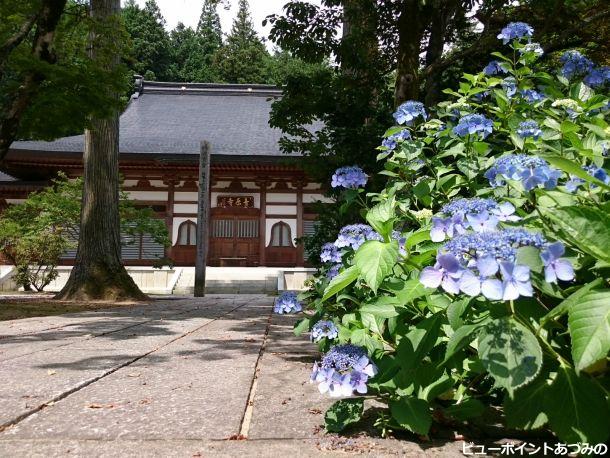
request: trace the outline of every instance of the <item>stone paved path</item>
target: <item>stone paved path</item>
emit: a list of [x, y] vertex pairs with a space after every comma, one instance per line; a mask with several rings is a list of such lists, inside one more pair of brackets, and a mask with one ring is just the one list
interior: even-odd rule
[[376, 456], [461, 456], [459, 444], [427, 444], [425, 449], [414, 443], [365, 437], [347, 438], [326, 435], [319, 429], [324, 420], [321, 414], [331, 402], [307, 382], [312, 362], [316, 355], [312, 346], [291, 334], [293, 318], [272, 315], [272, 298], [259, 295], [220, 295], [197, 299], [159, 299], [149, 305], [0, 323], [0, 457], [101, 456], [167, 457], [222, 456], [307, 456], [361, 454]]

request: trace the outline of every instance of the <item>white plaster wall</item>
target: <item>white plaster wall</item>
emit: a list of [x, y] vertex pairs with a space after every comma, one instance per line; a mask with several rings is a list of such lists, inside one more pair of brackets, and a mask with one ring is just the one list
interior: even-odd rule
[[268, 246], [271, 240], [271, 229], [274, 224], [281, 221], [289, 225], [291, 232], [292, 239], [294, 247], [296, 245], [297, 223], [297, 219], [282, 219], [266, 218], [266, 225], [265, 246]]
[[180, 225], [185, 221], [189, 220], [195, 223], [196, 225], [197, 221], [197, 217], [175, 217], [173, 218], [172, 239], [172, 246], [176, 245], [178, 236], [178, 230]]
[[197, 212], [198, 205], [196, 204], [174, 204], [174, 213], [196, 214]]
[[136, 186], [138, 181], [139, 180], [134, 180], [128, 179], [130, 180], [124, 180], [122, 184], [124, 188], [125, 187], [129, 187]]
[[164, 180], [149, 180], [149, 181], [153, 187], [159, 187], [163, 188], [166, 187], [166, 186], [163, 181]]
[[321, 184], [317, 183], [309, 183], [302, 189], [307, 190], [316, 190], [321, 188]]
[[175, 192], [174, 195], [174, 200], [189, 201], [198, 201], [198, 193], [196, 192]]
[[8, 204], [20, 204], [24, 202], [26, 200], [24, 199], [5, 199]]
[[132, 200], [149, 201], [166, 201], [168, 198], [168, 193], [163, 191], [127, 191], [128, 195]]
[[247, 189], [257, 190], [259, 189], [257, 185], [253, 182], [242, 182], [242, 186]]
[[303, 203], [312, 203], [318, 201], [318, 200], [326, 203], [330, 203], [334, 201], [333, 200], [324, 196], [321, 194], [306, 193], [308, 194], [303, 194]]
[[270, 193], [266, 195], [266, 199], [267, 203], [281, 202], [282, 203], [297, 203], [297, 197], [296, 193]]
[[215, 183], [214, 187], [217, 188], [227, 188], [230, 184], [230, 182], [228, 181], [219, 181]]
[[266, 215], [297, 215], [297, 209], [296, 205], [266, 205]]
[[211, 192], [211, 207], [217, 207], [217, 196], [254, 196], [254, 208], [260, 208], [260, 194], [258, 193], [245, 192], [243, 193], [218, 192]]

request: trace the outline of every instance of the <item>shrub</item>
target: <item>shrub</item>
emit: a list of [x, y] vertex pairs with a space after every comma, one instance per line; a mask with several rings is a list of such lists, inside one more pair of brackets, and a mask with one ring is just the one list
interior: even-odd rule
[[[610, 346], [610, 227], [609, 178], [604, 168], [608, 150], [609, 73], [576, 52], [568, 52], [560, 61], [564, 66], [557, 73], [540, 70], [541, 47], [529, 41], [532, 29], [525, 24], [510, 24], [499, 37], [507, 44], [508, 54], [492, 53], [495, 60], [477, 75], [465, 74], [458, 90], [447, 90], [451, 100], [425, 109], [409, 101], [394, 116], [400, 124], [387, 130], [377, 158], [384, 163], [388, 184], [382, 192], [368, 194], [351, 179], [343, 194], [346, 202], [358, 203], [368, 224], [344, 228], [334, 245], [323, 250], [325, 262], [310, 289], [301, 295], [309, 311], [295, 327], [297, 335], [315, 326], [318, 321], [332, 322], [339, 332], [315, 339], [323, 352], [346, 343], [364, 348], [379, 373], [365, 378], [367, 390], [389, 406], [376, 423], [382, 431], [402, 429], [421, 435], [428, 434], [433, 421], [453, 424], [478, 419], [488, 408], [501, 409], [506, 427], [524, 430], [548, 428], [563, 442], [602, 443], [609, 437], [607, 357]], [[344, 400], [332, 406], [326, 418], [336, 418], [339, 411], [358, 417], [363, 409], [346, 409]], [[340, 374], [325, 374], [325, 380], [335, 380]]]

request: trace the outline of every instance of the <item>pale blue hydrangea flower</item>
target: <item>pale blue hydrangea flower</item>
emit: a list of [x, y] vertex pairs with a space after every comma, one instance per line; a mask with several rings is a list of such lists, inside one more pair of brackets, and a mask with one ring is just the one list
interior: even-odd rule
[[423, 103], [417, 101], [409, 100], [400, 105], [396, 111], [393, 115], [394, 118], [398, 124], [412, 125], [415, 120], [419, 117], [422, 117], [422, 119], [426, 119], [427, 115]]
[[606, 66], [603, 67], [595, 68], [590, 71], [585, 77], [583, 81], [590, 87], [595, 89], [602, 88], [610, 83], [610, 67]]
[[532, 89], [525, 89], [520, 91], [521, 96], [529, 103], [536, 103], [541, 101], [545, 99], [544, 95], [537, 91]]
[[323, 245], [320, 255], [320, 260], [325, 263], [331, 262], [329, 263], [340, 263], [342, 260], [341, 254], [339, 252], [338, 248], [332, 243], [327, 243]]
[[573, 269], [568, 259], [562, 259], [563, 247], [560, 243], [548, 244], [542, 235], [518, 228], [511, 228], [497, 231], [463, 234], [449, 241], [440, 249], [435, 266], [424, 268], [420, 275], [420, 281], [425, 287], [436, 288], [441, 287], [447, 292], [453, 294], [463, 293], [473, 297], [481, 294], [490, 300], [512, 300], [522, 296], [531, 296], [533, 292], [529, 268], [515, 263], [518, 247], [530, 246], [540, 250], [540, 256], [544, 264], [547, 281], [555, 282], [557, 278], [564, 280], [573, 279]]
[[513, 40], [520, 40], [523, 38], [527, 38], [529, 39], [533, 36], [534, 30], [531, 26], [526, 23], [522, 22], [512, 22], [502, 29], [500, 34], [496, 37], [501, 40], [502, 38], [504, 45]]
[[461, 117], [457, 125], [453, 128], [453, 132], [457, 135], [463, 137], [467, 135], [479, 135], [483, 138], [486, 138], [493, 130], [493, 122], [484, 116], [479, 114], [471, 114]]
[[496, 75], [502, 73], [507, 73], [507, 71], [504, 67], [500, 62], [496, 60], [491, 60], [488, 64], [484, 69], [483, 71], [485, 75], [490, 76]]
[[[588, 174], [606, 184], [610, 184], [610, 177], [604, 169], [596, 166], [597, 165], [591, 165], [582, 167]], [[565, 183], [566, 189], [569, 192], [575, 192], [581, 185], [585, 184], [585, 180], [581, 178], [574, 176], [570, 175], [570, 179]], [[597, 186], [593, 183], [590, 187], [594, 188]]]
[[593, 68], [593, 62], [584, 56], [579, 52], [575, 50], [568, 50], [559, 58], [563, 65], [561, 73], [565, 78], [570, 79], [576, 76], [583, 76], [590, 72]]
[[337, 169], [332, 177], [331, 185], [333, 188], [340, 187], [348, 189], [356, 189], [365, 186], [368, 178], [368, 176], [364, 173], [362, 169], [356, 166], [346, 166]]
[[318, 342], [324, 338], [331, 340], [335, 340], [338, 336], [338, 329], [334, 322], [329, 320], [320, 320], [313, 325], [311, 332], [311, 340], [314, 342]]
[[406, 129], [405, 129], [393, 134], [386, 138], [382, 142], [382, 146], [386, 147], [387, 149], [391, 150], [395, 149], [397, 145], [405, 140], [410, 140], [411, 136], [410, 132]]
[[327, 393], [332, 397], [351, 396], [356, 392], [360, 394], [364, 394], [368, 392], [367, 383], [370, 377], [374, 377], [378, 371], [376, 365], [369, 359], [365, 349], [361, 347], [349, 344], [335, 346], [324, 355], [321, 362], [314, 363], [311, 379], [312, 383], [318, 383], [318, 388], [321, 394]]
[[511, 77], [506, 77], [501, 83], [502, 86], [506, 93], [508, 98], [511, 98], [516, 94], [517, 90], [517, 86], [515, 78]]
[[551, 167], [545, 160], [535, 156], [531, 156], [523, 154], [510, 154], [502, 157], [496, 160], [493, 166], [485, 172], [484, 176], [488, 179], [492, 187], [503, 186], [507, 180], [520, 180], [525, 190], [529, 191], [537, 187], [543, 187], [546, 189], [552, 189], [556, 187], [558, 179], [562, 176], [560, 171]]
[[537, 122], [532, 120], [527, 120], [520, 123], [516, 133], [522, 138], [532, 138], [536, 140], [542, 135], [542, 131], [539, 126]]
[[382, 241], [383, 239], [378, 233], [373, 230], [371, 226], [364, 224], [355, 224], [344, 226], [340, 231], [337, 239], [334, 243], [337, 248], [351, 247], [353, 250], [357, 250], [365, 241], [374, 240]]
[[339, 271], [342, 266], [342, 264], [333, 264], [328, 270], [326, 274], [326, 277], [331, 280], [338, 275]]
[[275, 302], [274, 311], [277, 314], [283, 314], [296, 313], [302, 311], [302, 304], [298, 301], [296, 292], [289, 291], [285, 291], [279, 295]]
[[565, 248], [561, 242], [556, 242], [551, 244], [550, 244], [542, 251], [540, 255], [544, 265], [545, 275], [545, 280], [549, 283], [557, 283], [557, 279], [564, 281], [569, 281], [573, 280], [575, 276], [574, 269], [571, 263], [566, 259], [561, 258], [565, 252]]

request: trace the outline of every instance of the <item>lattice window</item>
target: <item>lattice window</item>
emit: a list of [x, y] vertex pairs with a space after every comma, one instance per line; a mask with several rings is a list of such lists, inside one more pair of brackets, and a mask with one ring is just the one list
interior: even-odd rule
[[188, 220], [182, 223], [181, 223], [178, 229], [178, 239], [177, 244], [184, 246], [191, 246], [196, 245], [196, 239], [197, 225], [192, 221]]
[[275, 247], [293, 247], [292, 241], [290, 227], [287, 223], [283, 222], [278, 222], [273, 225], [271, 229], [271, 241], [270, 246]]
[[237, 220], [237, 238], [257, 238], [259, 234], [259, 221], [252, 219], [250, 220]]
[[231, 219], [219, 219], [213, 220], [212, 227], [212, 237], [219, 238], [233, 238], [234, 234], [234, 221]]

